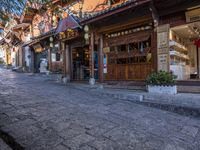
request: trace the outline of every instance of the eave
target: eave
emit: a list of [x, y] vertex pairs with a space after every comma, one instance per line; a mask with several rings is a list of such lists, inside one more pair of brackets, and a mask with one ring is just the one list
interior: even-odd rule
[[149, 3], [152, 1], [150, 0], [136, 0], [138, 1], [133, 0], [129, 0], [129, 1], [123, 3], [119, 5], [117, 5], [114, 7], [109, 8], [89, 17], [85, 18], [80, 21], [81, 23], [81, 25], [88, 24], [94, 22], [98, 20], [100, 20], [113, 15], [130, 9], [135, 7], [140, 6], [144, 4]]

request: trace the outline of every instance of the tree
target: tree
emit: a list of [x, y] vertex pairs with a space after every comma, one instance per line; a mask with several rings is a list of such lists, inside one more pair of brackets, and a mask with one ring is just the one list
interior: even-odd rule
[[[50, 4], [53, 0], [1, 0], [0, 7], [1, 8], [0, 11], [0, 29], [1, 27], [1, 26], [6, 24], [7, 21], [9, 21], [9, 19], [15, 17], [19, 17], [22, 13], [26, 4], [29, 3], [30, 5], [33, 4], [38, 4], [44, 6], [49, 6]], [[74, 0], [60, 0], [60, 2], [67, 2], [72, 1]], [[79, 1], [81, 0], [77, 0]]]
[[8, 18], [15, 17], [21, 14], [22, 11], [25, 4], [25, 1], [23, 0], [2, 0], [0, 4], [0, 9], [1, 7], [0, 14], [0, 20], [1, 24], [4, 24], [10, 19]]
[[26, 4], [27, 3], [31, 3], [29, 4], [36, 3], [42, 5], [46, 4], [51, 2], [51, 0], [1, 0], [0, 7], [1, 8], [0, 11], [0, 27], [5, 25], [7, 21], [8, 21], [12, 18], [15, 18], [20, 17], [20, 16], [22, 13]]

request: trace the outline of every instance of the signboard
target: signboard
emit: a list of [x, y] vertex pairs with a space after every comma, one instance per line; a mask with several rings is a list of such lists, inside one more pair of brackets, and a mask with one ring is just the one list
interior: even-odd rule
[[109, 53], [110, 51], [110, 47], [106, 47], [104, 48], [103, 49], [104, 54], [105, 53]]
[[51, 53], [51, 58], [52, 62], [55, 62], [56, 60], [56, 54], [55, 53]]
[[188, 23], [198, 21], [200, 21], [200, 8], [196, 9], [190, 10], [185, 13], [186, 17], [186, 22]]
[[41, 44], [37, 43], [38, 44], [33, 45], [33, 49], [34, 47], [35, 52], [40, 53], [38, 52], [42, 52], [43, 48], [42, 48]]
[[79, 35], [78, 31], [74, 30], [67, 30], [66, 32], [62, 32], [58, 35], [61, 37], [59, 37], [61, 40], [64, 39], [68, 40], [78, 37]]
[[169, 48], [170, 50], [169, 45], [169, 28], [170, 28], [169, 24], [164, 25], [160, 26], [157, 29], [157, 48], [158, 54], [157, 52], [158, 66], [158, 71], [160, 70], [169, 72]]

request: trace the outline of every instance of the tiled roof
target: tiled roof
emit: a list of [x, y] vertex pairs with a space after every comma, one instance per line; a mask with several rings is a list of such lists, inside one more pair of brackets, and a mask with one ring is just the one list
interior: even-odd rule
[[80, 19], [81, 22], [83, 22], [87, 21], [96, 17], [99, 17], [100, 16], [108, 13], [121, 8], [129, 6], [131, 4], [139, 5], [141, 3], [151, 1], [149, 0], [128, 0], [122, 3], [117, 4], [113, 6], [109, 7], [106, 9], [98, 12], [92, 13], [88, 13], [84, 14], [83, 18]]
[[56, 34], [60, 32], [63, 32], [67, 30], [68, 29], [74, 29], [80, 27], [80, 26], [77, 21], [72, 17], [74, 16], [69, 15], [69, 16], [61, 20], [60, 21], [56, 30]]
[[52, 29], [49, 31], [41, 34], [41, 35], [34, 37], [30, 38], [33, 40], [34, 40], [47, 37], [55, 34], [56, 29], [54, 29], [56, 28]]

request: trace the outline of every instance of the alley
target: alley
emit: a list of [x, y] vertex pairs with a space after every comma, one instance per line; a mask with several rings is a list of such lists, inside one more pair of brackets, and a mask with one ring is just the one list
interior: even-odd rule
[[[16, 142], [27, 150], [66, 150], [70, 149], [75, 150], [200, 150], [200, 119], [196, 118], [190, 118], [173, 113], [164, 111], [135, 104], [131, 102], [127, 102], [104, 97], [98, 97], [77, 89], [59, 84], [40, 76], [25, 74], [15, 73], [8, 70], [0, 69], [0, 130], [6, 133], [10, 136], [14, 138]], [[0, 146], [0, 150], [3, 150]]]

